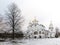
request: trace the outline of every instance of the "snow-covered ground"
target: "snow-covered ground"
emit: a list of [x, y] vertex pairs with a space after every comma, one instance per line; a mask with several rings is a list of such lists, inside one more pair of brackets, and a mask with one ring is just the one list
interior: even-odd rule
[[16, 41], [19, 43], [13, 43], [9, 41], [7, 42], [0, 42], [0, 45], [60, 45], [60, 38], [52, 38], [50, 39], [47, 38], [43, 39], [25, 39]]

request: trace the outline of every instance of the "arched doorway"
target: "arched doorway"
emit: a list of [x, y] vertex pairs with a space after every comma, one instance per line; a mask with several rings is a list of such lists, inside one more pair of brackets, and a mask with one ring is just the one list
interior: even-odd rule
[[41, 38], [41, 36], [38, 37]]
[[37, 38], [35, 35], [34, 38]]

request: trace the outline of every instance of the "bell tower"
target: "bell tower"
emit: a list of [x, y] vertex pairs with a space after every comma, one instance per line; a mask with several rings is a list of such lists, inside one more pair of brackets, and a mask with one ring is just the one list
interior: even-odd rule
[[51, 20], [49, 27], [49, 30], [52, 32], [54, 28]]

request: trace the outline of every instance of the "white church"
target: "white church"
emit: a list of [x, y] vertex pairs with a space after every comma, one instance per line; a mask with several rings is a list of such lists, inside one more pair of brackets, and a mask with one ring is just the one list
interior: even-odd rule
[[37, 21], [36, 18], [31, 22], [30, 22], [28, 27], [27, 28], [27, 32], [26, 30], [25, 37], [28, 38], [54, 38], [55, 36], [54, 28], [52, 23], [50, 24], [48, 30], [46, 30], [44, 25], [38, 23], [38, 19]]

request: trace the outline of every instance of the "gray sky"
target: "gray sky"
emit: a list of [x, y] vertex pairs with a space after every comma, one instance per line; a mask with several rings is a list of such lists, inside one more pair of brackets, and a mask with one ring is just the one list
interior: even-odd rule
[[35, 16], [36, 18], [39, 22], [40, 24], [44, 24], [47, 28], [49, 25], [51, 20], [55, 28], [55, 26], [56, 26], [60, 28], [60, 1], [58, 0], [0, 0], [0, 13], [4, 14], [2, 13], [4, 13], [4, 9], [5, 11], [8, 5], [9, 4], [13, 2], [15, 2], [21, 10], [22, 11], [22, 15], [23, 15], [25, 19], [25, 24], [26, 22], [25, 26], [26, 28], [26, 24], [27, 24], [34, 19]]

